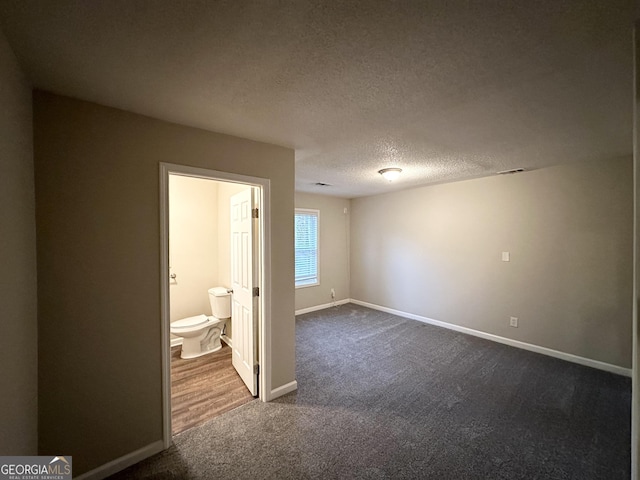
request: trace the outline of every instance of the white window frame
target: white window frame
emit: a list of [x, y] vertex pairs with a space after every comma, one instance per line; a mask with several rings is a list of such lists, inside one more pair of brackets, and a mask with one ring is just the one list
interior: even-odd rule
[[[305, 283], [299, 284], [298, 285], [296, 281], [295, 289], [304, 288], [316, 286], [320, 285], [320, 210], [315, 209], [297, 208], [295, 210], [295, 214], [305, 214], [312, 215], [316, 216], [317, 222], [317, 226], [316, 231], [317, 235], [316, 244], [316, 275], [315, 282]], [[295, 246], [295, 239], [294, 244]]]

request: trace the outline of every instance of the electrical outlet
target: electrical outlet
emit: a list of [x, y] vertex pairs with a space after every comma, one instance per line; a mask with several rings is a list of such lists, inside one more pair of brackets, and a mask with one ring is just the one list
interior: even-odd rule
[[518, 326], [518, 318], [516, 317], [510, 317], [510, 326], [513, 327], [517, 328]]
[[331, 294], [331, 298], [334, 299], [335, 299], [336, 294], [335, 293], [335, 289], [333, 288], [332, 287], [330, 292]]

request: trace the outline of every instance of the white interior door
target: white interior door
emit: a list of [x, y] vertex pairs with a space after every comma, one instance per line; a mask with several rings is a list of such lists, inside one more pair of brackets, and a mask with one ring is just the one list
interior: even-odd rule
[[232, 299], [232, 364], [252, 394], [256, 396], [258, 392], [257, 381], [257, 310], [254, 303], [254, 287], [256, 283], [253, 242], [254, 236], [254, 220], [251, 215], [254, 208], [253, 193], [253, 187], [232, 196], [230, 204], [231, 232], [231, 257]]

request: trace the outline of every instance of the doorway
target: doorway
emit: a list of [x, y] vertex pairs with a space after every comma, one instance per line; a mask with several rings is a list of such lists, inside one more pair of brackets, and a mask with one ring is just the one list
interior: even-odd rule
[[[219, 262], [222, 270], [218, 286], [228, 287], [231, 294], [232, 315], [222, 337], [224, 349], [201, 356], [210, 358], [211, 362], [220, 364], [225, 356], [229, 361], [233, 355], [233, 365], [253, 395], [257, 395], [263, 401], [267, 401], [270, 382], [268, 339], [270, 285], [268, 279], [269, 253], [267, 232], [269, 224], [269, 180], [172, 164], [160, 164], [161, 230], [161, 314], [163, 377], [163, 437], [165, 449], [170, 446], [172, 434], [171, 376], [172, 358], [176, 356], [176, 337], [172, 338], [175, 351], [171, 351], [172, 337], [170, 329], [171, 322], [185, 312], [184, 297], [188, 306], [208, 315], [210, 308], [202, 305], [203, 299], [208, 305], [207, 289], [198, 287], [185, 295], [185, 288], [179, 296], [172, 290], [180, 281], [180, 274], [175, 267], [179, 262], [172, 258], [171, 241], [177, 244], [179, 239], [170, 240], [172, 233], [170, 207], [171, 188], [176, 189], [179, 180], [184, 185], [201, 186], [208, 185], [209, 189], [220, 186], [220, 190], [226, 192], [219, 197], [224, 200], [216, 208], [226, 210], [228, 217], [220, 219], [229, 229], [222, 229], [218, 240], [222, 244], [226, 243], [229, 249], [229, 259]], [[234, 221], [234, 216], [241, 213], [245, 223]], [[189, 365], [196, 365], [199, 359], [189, 359]], [[207, 264], [202, 266], [202, 272], [212, 268]], [[245, 260], [231, 262], [232, 257]], [[249, 201], [238, 204], [238, 198]], [[206, 264], [206, 254], [202, 254], [202, 260]], [[218, 248], [212, 239], [212, 249]], [[179, 217], [173, 217], [173, 222], [177, 223]], [[187, 368], [182, 361], [181, 369]], [[204, 279], [205, 283], [213, 281]]]

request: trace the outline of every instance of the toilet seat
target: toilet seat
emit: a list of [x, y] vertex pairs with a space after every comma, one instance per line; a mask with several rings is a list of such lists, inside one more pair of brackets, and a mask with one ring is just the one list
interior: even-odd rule
[[171, 323], [171, 328], [182, 329], [192, 328], [198, 326], [200, 326], [209, 321], [209, 317], [201, 313], [200, 315], [184, 318]]
[[184, 318], [171, 323], [170, 328], [170, 332], [179, 336], [192, 336], [192, 334], [199, 332], [211, 327], [221, 326], [225, 322], [213, 316], [207, 316], [202, 314], [196, 316]]

